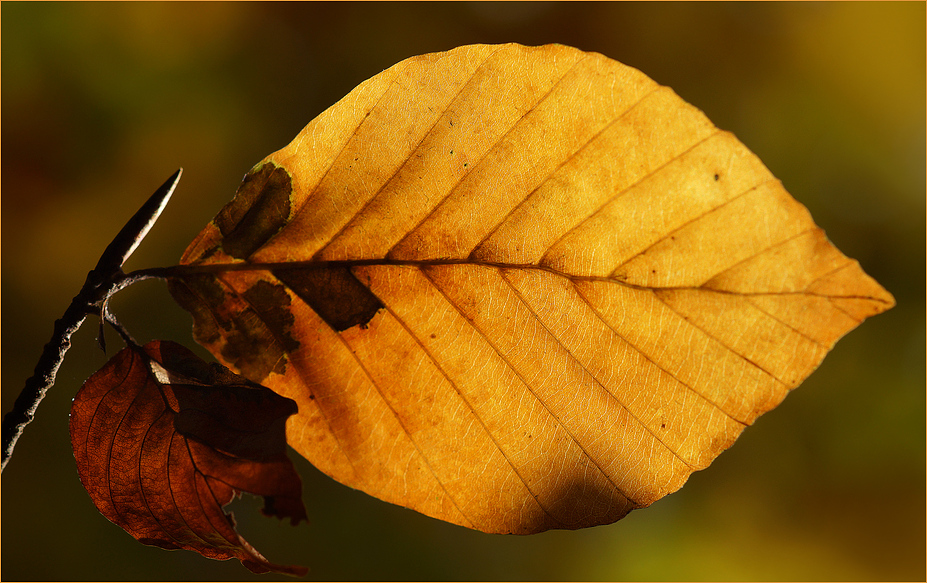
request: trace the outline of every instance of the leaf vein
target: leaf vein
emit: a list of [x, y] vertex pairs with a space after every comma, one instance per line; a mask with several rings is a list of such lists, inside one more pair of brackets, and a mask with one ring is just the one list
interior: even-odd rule
[[[401, 418], [365, 365], [360, 357], [351, 348], [339, 333], [338, 338], [352, 356], [356, 362], [379, 395], [381, 400], [385, 404], [392, 414], [408, 439], [424, 462], [437, 483], [441, 486], [448, 498], [466, 520], [468, 520], [471, 524], [475, 524], [464, 512], [457, 502], [447, 489], [436, 473], [430, 462], [421, 449], [419, 445], [408, 430], [403, 423]], [[381, 302], [390, 314], [396, 317], [385, 302]], [[405, 327], [402, 321], [397, 317], [398, 322]]]
[[[847, 261], [841, 265], [819, 276], [809, 283], [805, 288], [806, 290], [819, 281], [853, 265], [854, 261], [847, 258]], [[837, 310], [843, 313], [858, 324], [863, 321], [840, 306], [834, 303], [833, 300], [838, 298], [843, 299], [854, 299], [847, 296], [833, 296], [825, 295], [831, 305]]]
[[531, 196], [539, 190], [555, 174], [566, 164], [594, 142], [604, 133], [633, 110], [649, 96], [663, 88], [659, 85], [649, 91], [633, 104], [620, 114], [606, 124], [563, 160], [543, 178], [533, 190], [527, 193], [518, 204], [508, 211], [471, 251], [470, 255], [482, 246], [523, 204], [527, 203]]
[[[131, 371], [131, 366], [126, 370], [122, 380], [115, 384], [103, 394], [97, 402], [90, 420], [87, 426], [87, 431], [86, 438], [83, 443], [83, 454], [89, 461], [90, 453], [88, 450], [90, 437], [93, 430], [93, 423], [100, 411], [103, 401], [108, 397], [110, 393], [117, 390], [125, 381]], [[112, 438], [109, 442], [107, 448], [106, 458], [108, 462], [105, 467], [105, 480], [107, 487], [110, 502], [118, 516], [121, 516], [118, 510], [113, 496], [111, 478], [112, 453], [115, 442], [115, 431]], [[121, 424], [128, 411], [124, 411], [117, 427]]]
[[[377, 101], [366, 113], [363, 120], [354, 127], [350, 134], [344, 142], [336, 155], [332, 158], [332, 162], [324, 171], [317, 182], [311, 188], [305, 187], [308, 194], [315, 192], [319, 185], [323, 183], [330, 173], [333, 168], [357, 135], [360, 128], [373, 111], [377, 108], [385, 97], [389, 90], [390, 84], [384, 89], [383, 93], [377, 99]], [[307, 209], [308, 195], [304, 199], [302, 205], [293, 211], [287, 221], [287, 225], [294, 220]], [[271, 243], [275, 237], [285, 229], [281, 229], [261, 245], [259, 249], [264, 247]]]
[[555, 241], [551, 244], [541, 258], [538, 263], [543, 264], [547, 263], [549, 254], [562, 242], [574, 232], [592, 219], [606, 208], [612, 202], [625, 194], [630, 190], [656, 174], [668, 166], [677, 159], [685, 155], [710, 139], [723, 132], [715, 127], [715, 130], [703, 139], [699, 140], [683, 151], [638, 178], [635, 181], [605, 200], [599, 205], [588, 215], [577, 223], [570, 229], [565, 232]]
[[393, 173], [378, 187], [376, 192], [349, 218], [343, 224], [334, 235], [329, 238], [328, 242], [315, 253], [313, 258], [321, 257], [323, 253], [356, 219], [364, 213], [383, 191], [386, 186], [400, 173], [424, 141], [428, 138], [443, 116], [466, 88], [472, 83], [476, 75], [499, 50], [499, 48], [488, 55], [460, 87], [455, 95], [449, 101], [441, 113], [436, 116], [434, 121], [426, 132], [421, 137], [415, 147], [411, 150], [403, 163], [399, 165]]
[[576, 291], [583, 299], [595, 315], [605, 325], [619, 338], [625, 342], [643, 356], [646, 360], [671, 377], [688, 390], [711, 405], [736, 422], [746, 426], [749, 424], [729, 413], [725, 409], [689, 384], [684, 381], [662, 365], [654, 358], [611, 325], [604, 316], [596, 308], [576, 284], [576, 280], [571, 280], [572, 285]]
[[[716, 278], [738, 267], [775, 248], [786, 244], [811, 232], [815, 231], [817, 227], [813, 225], [807, 229], [788, 237], [765, 248], [758, 250], [754, 253], [727, 267], [704, 282], [699, 287], [703, 287]], [[737, 292], [730, 292], [726, 290], [711, 288], [704, 288], [724, 293], [738, 293], [742, 295], [750, 295], [749, 293]], [[767, 292], [755, 292], [755, 295], [767, 295]], [[781, 293], [790, 293], [788, 292], [778, 292]]]
[[[575, 354], [568, 348], [563, 343], [544, 322], [540, 316], [532, 307], [512, 283], [502, 270], [500, 270], [501, 277], [512, 290], [526, 308], [551, 337], [570, 357], [573, 361], [577, 363], [584, 372], [588, 373], [602, 391], [613, 399], [646, 431], [658, 442], [678, 459], [689, 467], [694, 469], [694, 465], [684, 458], [660, 438], [657, 434], [632, 412], [628, 406], [605, 386], [595, 374], [588, 370]], [[596, 460], [582, 448], [581, 444], [577, 441], [583, 451], [615, 488], [621, 492], [620, 488], [613, 481], [609, 475], [601, 468]]]
[[774, 374], [756, 362], [739, 352], [719, 338], [695, 322], [691, 320], [682, 313], [676, 309], [668, 302], [662, 298], [660, 294], [654, 292], [654, 296], [665, 306], [688, 324], [698, 330], [708, 338], [716, 342], [730, 352], [756, 368], [777, 382], [788, 388], [790, 386], [780, 379]]
[[[174, 452], [174, 436], [179, 434], [172, 430], [168, 439], [166, 472], [168, 485], [168, 490], [170, 493], [172, 501], [176, 510], [176, 514], [186, 526], [188, 532], [200, 540], [205, 546], [210, 547], [214, 546], [210, 542], [202, 537], [196, 529], [192, 527], [182, 511], [180, 506], [177, 501], [171, 477], [171, 459]], [[181, 438], [186, 446], [185, 439], [181, 436]]]
[[778, 182], [776, 178], [771, 178], [749, 188], [720, 204], [709, 209], [668, 231], [661, 237], [653, 242], [645, 248], [627, 259], [610, 271], [608, 277], [614, 277], [616, 272], [633, 259], [646, 253], [660, 243], [671, 237], [672, 235], [693, 224], [739, 199], [755, 191], [759, 188], [772, 182]]
[[[205, 474], [198, 469], [189, 445], [189, 440], [181, 435], [181, 439], [186, 449], [191, 464], [192, 484], [196, 499], [199, 507], [208, 524], [212, 527], [212, 531], [234, 547], [237, 546], [237, 541], [233, 541], [226, 536], [216, 525], [209, 513], [204, 503], [203, 497], [197, 483], [197, 475], [202, 476], [211, 497], [226, 518], [226, 525], [231, 526], [234, 532], [234, 528], [228, 520], [228, 516], [222, 509], [223, 504], [219, 502], [215, 494], [209, 484]], [[206, 542], [211, 547], [216, 548], [219, 546], [214, 543]]]
[[[439, 362], [424, 345], [421, 340], [408, 326], [405, 321], [388, 306], [384, 303], [387, 310], [415, 341], [441, 374], [449, 383], [467, 407], [506, 461], [512, 466], [513, 470], [517, 473], [516, 469], [482, 419], [462, 392], [456, 383], [444, 369]], [[449, 496], [462, 515], [466, 516], [448, 492]], [[476, 524], [469, 517], [471, 524]], [[434, 284], [429, 277], [429, 281], [433, 286]], [[425, 459], [427, 464], [427, 458], [422, 454]], [[437, 481], [442, 482], [435, 476]], [[527, 489], [531, 492], [530, 488]]]
[[[602, 469], [562, 421], [550, 408], [545, 401], [538, 396], [534, 389], [528, 382], [521, 373], [486, 335], [460, 308], [444, 291], [441, 287], [437, 285], [427, 274], [423, 269], [424, 274], [434, 286], [482, 338], [486, 343], [512, 371], [537, 401], [557, 423], [584, 454], [598, 469], [621, 495], [634, 505], [639, 504], [623, 492]], [[521, 479], [521, 475], [513, 464], [513, 469]], [[525, 482], [526, 489], [532, 491], [529, 485]], [[560, 521], [551, 515], [554, 520]], [[538, 500], [539, 505], [543, 507]]]
[[[110, 496], [110, 500], [117, 515], [124, 522], [123, 514], [120, 509], [113, 496], [112, 483], [111, 477], [114, 460], [113, 454], [120, 428], [125, 424], [129, 413], [142, 395], [143, 389], [138, 391], [129, 404], [122, 412], [119, 422], [115, 427], [112, 433], [111, 438], [106, 456], [107, 461], [106, 468], [106, 481]], [[133, 350], [131, 363], [126, 372], [126, 375], [120, 383], [106, 392], [107, 397], [111, 392], [120, 388], [135, 366], [136, 359], [139, 357]]]
[[390, 257], [391, 253], [424, 224], [445, 204], [466, 176], [470, 175], [474, 170], [482, 165], [489, 154], [518, 127], [527, 115], [533, 111], [552, 94], [555, 89], [572, 70], [589, 58], [588, 54], [571, 65], [551, 87], [520, 117], [513, 122], [515, 123], [491, 145], [485, 151], [467, 173], [457, 179], [451, 186], [446, 193], [425, 216], [385, 253], [384, 257]]
[[145, 452], [145, 444], [149, 435], [151, 430], [157, 422], [157, 421], [171, 410], [166, 407], [146, 429], [145, 434], [141, 440], [140, 453], [138, 460], [138, 467], [139, 489], [141, 493], [143, 501], [148, 512], [164, 533], [177, 542], [182, 542], [175, 535], [166, 528], [159, 518], [157, 514], [151, 506], [146, 493], [142, 476], [143, 459]]
[[800, 336], [826, 350], [829, 348], [823, 344], [823, 343], [799, 329], [794, 327], [779, 317], [763, 308], [749, 297], [745, 297], [744, 300], [748, 302], [753, 307], [765, 315], [771, 318]]

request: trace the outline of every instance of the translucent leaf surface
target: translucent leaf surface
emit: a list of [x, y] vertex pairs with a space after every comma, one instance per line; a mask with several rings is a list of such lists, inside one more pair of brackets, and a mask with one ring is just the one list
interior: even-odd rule
[[488, 532], [525, 533], [609, 523], [680, 488], [692, 471], [704, 468], [761, 414], [773, 408], [814, 369], [837, 340], [863, 320], [894, 305], [891, 296], [830, 244], [808, 214], [746, 147], [672, 92], [631, 67], [565, 46], [477, 45], [408, 59], [372, 78], [310, 123], [291, 144], [265, 159], [247, 175], [237, 195], [189, 246], [181, 262], [202, 267], [201, 272], [170, 282], [173, 296], [194, 315], [195, 337], [227, 365], [299, 402], [300, 413], [288, 422], [288, 442], [317, 467], [345, 484], [435, 517]]

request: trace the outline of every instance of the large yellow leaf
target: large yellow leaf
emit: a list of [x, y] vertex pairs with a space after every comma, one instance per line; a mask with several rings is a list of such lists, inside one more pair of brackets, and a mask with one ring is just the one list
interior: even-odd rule
[[299, 414], [288, 421], [289, 444], [323, 471], [345, 484], [438, 518], [485, 531], [524, 533], [609, 523], [680, 488], [691, 472], [705, 467], [761, 414], [773, 408], [814, 369], [837, 340], [865, 318], [892, 307], [893, 297], [830, 244], [806, 211], [743, 144], [641, 72], [604, 57], [559, 45], [535, 47], [473, 45], [405, 60], [362, 84], [306, 127], [291, 144], [268, 157], [247, 175], [238, 193], [187, 249], [182, 263], [203, 267], [201, 273], [171, 281], [173, 295], [195, 316], [195, 337], [227, 365], [299, 402]]

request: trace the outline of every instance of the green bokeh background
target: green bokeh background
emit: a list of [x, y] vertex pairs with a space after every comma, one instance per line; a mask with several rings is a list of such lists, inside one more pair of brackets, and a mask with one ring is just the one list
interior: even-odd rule
[[[2, 245], [2, 409], [7, 412], [64, 308], [125, 218], [178, 166], [186, 169], [174, 199], [127, 268], [173, 264], [196, 233], [233, 194], [243, 174], [265, 155], [287, 144], [306, 123], [365, 79], [407, 57], [476, 42], [566, 43], [636, 66], [706, 112], [719, 127], [735, 132], [809, 209], [834, 243], [895, 295], [898, 307], [867, 322], [840, 342], [818, 371], [775, 411], [762, 418], [707, 470], [694, 474], [682, 490], [613, 525], [523, 537], [488, 535], [439, 522], [338, 485], [298, 458], [311, 525], [295, 527], [259, 516], [257, 500], [247, 497], [235, 504], [241, 532], [273, 561], [309, 565], [312, 579], [345, 580], [569, 579], [924, 580], [925, 576], [925, 64], [925, 3], [728, 3], [304, 4], [293, 3], [47, 4], [2, 3]], [[95, 345], [95, 321], [78, 333], [55, 386], [28, 428], [2, 478], [2, 580], [277, 580], [274, 576], [254, 576], [235, 561], [213, 562], [191, 553], [142, 546], [98, 514], [78, 481], [67, 433], [68, 404], [82, 381], [106, 361]], [[116, 296], [112, 308], [139, 339], [170, 338], [192, 346], [189, 317], [171, 302], [162, 282], [144, 282]]]

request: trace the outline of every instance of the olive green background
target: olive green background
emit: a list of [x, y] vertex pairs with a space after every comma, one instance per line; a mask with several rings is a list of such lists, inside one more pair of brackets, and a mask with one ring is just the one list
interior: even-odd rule
[[[925, 24], [925, 3], [726, 4], [603, 3], [297, 4], [26, 4], [2, 2], [2, 200], [2, 409], [8, 411], [58, 318], [107, 243], [145, 198], [179, 166], [186, 170], [173, 200], [127, 268], [173, 265], [191, 239], [231, 197], [244, 173], [261, 158], [289, 142], [306, 123], [365, 79], [409, 56], [477, 42], [561, 43], [599, 52], [640, 69], [704, 111], [720, 127], [734, 132], [810, 211], [834, 243], [895, 295], [900, 305], [848, 335], [801, 388], [745, 432], [736, 445], [679, 491], [613, 525], [523, 537], [489, 535], [438, 522], [339, 485], [297, 458], [311, 524], [296, 527], [260, 516], [253, 497], [235, 503], [241, 532], [272, 561], [308, 565], [312, 579], [344, 580], [751, 579], [924, 580], [925, 576]], [[79, 385], [107, 359], [95, 346], [96, 322], [91, 319], [79, 333], [57, 380], [2, 475], [2, 580], [277, 580], [275, 576], [254, 576], [238, 564], [142, 546], [98, 514], [78, 481], [67, 433], [68, 406]], [[116, 296], [112, 308], [139, 340], [174, 339], [192, 347], [189, 317], [173, 304], [162, 282], [144, 282]]]

